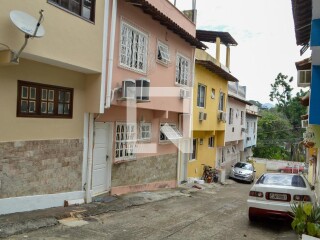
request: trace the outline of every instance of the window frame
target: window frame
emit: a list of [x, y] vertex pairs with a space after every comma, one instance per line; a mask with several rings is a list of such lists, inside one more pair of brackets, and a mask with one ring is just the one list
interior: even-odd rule
[[208, 138], [208, 148], [214, 148], [215, 138], [216, 137], [212, 136]]
[[[116, 162], [123, 161], [127, 161], [136, 159], [136, 155], [135, 150], [137, 146], [136, 147], [137, 139], [137, 125], [136, 123], [120, 122], [116, 122], [115, 132], [114, 153], [115, 154], [114, 161]], [[123, 126], [125, 127], [123, 135], [124, 136], [127, 138], [123, 140], [120, 139], [117, 139], [118, 130], [118, 126]], [[132, 138], [128, 140], [127, 137], [127, 130], [128, 126], [132, 126], [134, 127], [133, 138]], [[124, 142], [126, 146], [128, 142], [131, 146], [131, 148], [120, 148], [122, 147], [117, 148], [117, 143], [122, 144], [120, 143]], [[126, 155], [122, 153], [122, 156], [120, 156], [120, 151], [124, 152], [125, 154], [127, 149], [132, 149], [132, 151], [133, 151], [131, 155]], [[117, 151], [119, 151], [119, 157], [117, 157]], [[121, 135], [121, 130], [120, 133]]]
[[241, 111], [241, 126], [244, 125], [244, 111]]
[[[150, 142], [152, 137], [152, 123], [148, 122], [144, 123], [140, 123], [139, 128], [139, 141], [143, 141]], [[147, 138], [143, 138], [142, 135], [143, 132], [147, 132], [149, 133], [149, 137]], [[145, 126], [149, 127], [149, 131], [142, 131], [142, 127]]]
[[[206, 106], [206, 92], [207, 88], [206, 85], [198, 83], [200, 84], [198, 84], [197, 97], [197, 106], [201, 108], [205, 108]], [[203, 106], [199, 106], [201, 105], [201, 100], [203, 97]], [[201, 96], [201, 89], [203, 89], [203, 96]]]
[[[81, 0], [80, 5], [80, 14], [78, 14], [69, 9], [64, 7], [58, 3], [57, 3], [53, 0], [47, 0], [47, 4], [48, 3], [62, 10], [80, 18], [91, 23], [95, 23], [96, 5], [96, 0], [91, 0], [92, 2], [91, 10], [90, 14], [90, 18], [87, 18], [83, 16], [83, 10], [84, 1], [86, 0]], [[70, 5], [70, 0], [69, 1], [68, 5]]]
[[[119, 45], [119, 66], [128, 70], [136, 72], [142, 74], [146, 75], [147, 73], [148, 57], [147, 50], [148, 52], [149, 36], [146, 32], [144, 32], [137, 27], [122, 18], [120, 23], [120, 27], [119, 40], [120, 38]], [[137, 64], [137, 68], [133, 66], [127, 65], [128, 64], [122, 62], [122, 56], [126, 57], [125, 58], [124, 62], [127, 62], [129, 58], [128, 54], [128, 48], [131, 53], [131, 56], [134, 56], [131, 51], [132, 47], [128, 46], [128, 40], [127, 40], [125, 48], [125, 54], [122, 54], [122, 48], [125, 44], [122, 44], [123, 36], [122, 37], [123, 28], [126, 27], [132, 32], [139, 35], [140, 36], [144, 37], [145, 41], [145, 45], [143, 47], [143, 53], [141, 56], [143, 57], [142, 62], [143, 66], [141, 70], [138, 66], [139, 64], [139, 55], [138, 57]], [[130, 60], [133, 62], [134, 58]], [[138, 47], [138, 52], [139, 50], [139, 45]], [[139, 52], [136, 53], [139, 54]]]
[[191, 160], [196, 160], [197, 156], [198, 140], [197, 138], [193, 138], [192, 141], [192, 146], [191, 144], [192, 150], [192, 152], [190, 154], [190, 160], [193, 161]]
[[234, 112], [233, 108], [229, 108], [229, 125], [233, 124], [234, 116], [233, 117]]
[[[74, 89], [66, 87], [45, 84], [20, 80], [18, 80], [17, 85], [17, 102], [16, 117], [20, 117], [43, 118], [52, 118], [73, 119], [73, 107]], [[24, 101], [30, 101], [29, 98], [23, 98], [22, 93], [22, 87], [35, 88], [36, 90], [36, 95], [34, 100], [35, 104], [35, 113], [23, 113], [21, 110], [21, 103], [24, 99], [28, 99]], [[42, 113], [41, 107], [44, 102], [48, 103], [53, 103], [53, 114], [47, 113]], [[53, 100], [45, 100], [42, 95], [43, 90], [49, 90], [49, 91], [54, 90], [53, 95]], [[59, 114], [59, 104], [63, 104], [63, 110], [65, 104], [69, 104], [69, 114]], [[69, 93], [69, 102], [65, 101], [59, 101], [59, 96], [60, 92]], [[48, 99], [48, 91], [46, 95]], [[48, 110], [48, 104], [46, 108]]]
[[[157, 49], [156, 58], [157, 62], [166, 66], [170, 63], [170, 50], [168, 45], [159, 40], [157, 42]], [[163, 53], [166, 54], [167, 54], [167, 59], [162, 57], [161, 53], [162, 51], [158, 48], [162, 47], [166, 49], [168, 51]], [[159, 57], [159, 51], [160, 52], [161, 60]]]
[[218, 110], [220, 111], [224, 111], [225, 101], [225, 93], [221, 92], [220, 93], [219, 97]]
[[[190, 86], [190, 79], [191, 63], [190, 59], [178, 52], [177, 51], [176, 58], [176, 69], [175, 84], [179, 86]], [[185, 61], [188, 65], [187, 64], [187, 68], [184, 72], [184, 74], [181, 72], [183, 72], [182, 70], [178, 70], [178, 67], [181, 60]], [[180, 76], [183, 75], [185, 76]]]
[[[177, 124], [175, 123], [168, 123], [160, 122], [159, 127], [159, 143], [163, 144], [170, 143], [171, 143], [171, 140], [167, 138], [167, 136], [163, 133], [161, 131], [161, 127], [165, 125], [166, 124], [167, 124], [174, 129], [175, 129], [179, 130], [177, 128]], [[165, 138], [164, 140], [161, 140], [161, 134], [163, 134]]]

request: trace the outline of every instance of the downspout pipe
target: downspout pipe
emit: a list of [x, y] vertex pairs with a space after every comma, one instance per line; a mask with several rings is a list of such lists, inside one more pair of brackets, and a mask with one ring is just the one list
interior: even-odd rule
[[89, 125], [88, 132], [88, 146], [87, 165], [87, 178], [85, 192], [85, 202], [88, 203], [92, 202], [91, 188], [92, 184], [92, 175], [93, 155], [93, 139], [94, 133], [93, 135], [94, 123], [94, 115], [93, 113], [89, 113], [89, 117], [88, 124]]
[[112, 15], [111, 22], [110, 37], [109, 52], [108, 65], [107, 86], [107, 90], [105, 102], [105, 108], [110, 108], [111, 104], [111, 89], [112, 85], [113, 67], [114, 50], [115, 36], [116, 23], [117, 13], [117, 0], [112, 0]]
[[109, 17], [109, 0], [105, 0], [104, 19], [103, 29], [104, 29], [103, 33], [102, 52], [102, 71], [101, 78], [100, 103], [100, 113], [104, 113], [105, 100], [106, 92], [106, 81], [107, 55], [108, 37]]

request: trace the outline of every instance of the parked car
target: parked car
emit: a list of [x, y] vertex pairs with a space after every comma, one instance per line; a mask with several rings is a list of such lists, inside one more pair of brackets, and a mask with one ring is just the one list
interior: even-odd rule
[[254, 181], [255, 177], [255, 171], [253, 166], [251, 163], [241, 162], [237, 162], [232, 168], [229, 177], [231, 178], [240, 180], [245, 181], [250, 183]]
[[286, 166], [279, 169], [279, 172], [284, 173], [301, 173], [306, 171], [305, 167], [297, 165], [293, 165], [295, 166]]
[[251, 188], [247, 202], [249, 210], [248, 213], [250, 221], [253, 221], [259, 217], [280, 218], [286, 218], [290, 217], [292, 210], [290, 204], [292, 202], [310, 202], [315, 205], [316, 201], [314, 188], [310, 186], [306, 178], [301, 174], [273, 173], [264, 173]]

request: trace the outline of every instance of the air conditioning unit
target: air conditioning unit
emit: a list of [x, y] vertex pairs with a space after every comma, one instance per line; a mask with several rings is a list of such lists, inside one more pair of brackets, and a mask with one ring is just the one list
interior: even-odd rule
[[150, 80], [146, 79], [138, 79], [135, 81], [136, 91], [136, 98], [138, 102], [142, 102], [149, 101], [150, 97], [149, 99], [150, 82]]
[[307, 128], [308, 126], [308, 119], [306, 120], [302, 120], [301, 123], [301, 127], [303, 128]]
[[226, 122], [226, 113], [221, 111], [219, 111], [218, 114], [218, 120], [221, 121]]
[[183, 99], [189, 99], [191, 96], [190, 91], [186, 89], [181, 88], [180, 91], [180, 98]]
[[199, 112], [199, 120], [202, 121], [207, 119], [207, 113], [203, 112]]
[[125, 100], [134, 100], [136, 97], [136, 89], [135, 91], [136, 84], [134, 80], [130, 79], [122, 81], [122, 99]]
[[298, 87], [306, 87], [310, 86], [311, 80], [311, 70], [299, 70], [298, 73], [297, 83]]

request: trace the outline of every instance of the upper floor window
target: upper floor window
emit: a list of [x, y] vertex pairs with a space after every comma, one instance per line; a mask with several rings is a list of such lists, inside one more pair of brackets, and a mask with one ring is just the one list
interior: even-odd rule
[[176, 61], [176, 83], [182, 85], [188, 86], [189, 85], [190, 61], [189, 59], [185, 57], [180, 54], [177, 54]]
[[241, 111], [241, 125], [245, 124], [244, 123], [244, 111]]
[[129, 69], [144, 73], [146, 73], [147, 67], [147, 52], [148, 36], [144, 33], [123, 21], [121, 22], [120, 51], [120, 65]]
[[169, 49], [168, 45], [165, 44], [159, 41], [158, 40], [157, 53], [157, 60], [162, 63], [166, 65], [170, 62], [170, 58]]
[[219, 100], [219, 104], [218, 109], [219, 111], [223, 111], [224, 109], [225, 94], [222, 92], [220, 92]]
[[29, 82], [22, 81], [18, 81], [18, 88], [17, 117], [31, 117], [62, 118], [72, 118], [73, 104], [73, 89], [69, 88], [62, 87]]
[[54, 4], [75, 14], [93, 22], [94, 21], [95, 11], [95, 0], [48, 0], [49, 2]]
[[230, 108], [229, 113], [229, 124], [233, 124], [233, 120], [234, 116], [232, 115], [234, 115], [234, 111], [233, 108]]
[[197, 102], [197, 106], [199, 107], [203, 107], [204, 109], [205, 105], [206, 89], [206, 88], [207, 87], [201, 84], [198, 84]]

